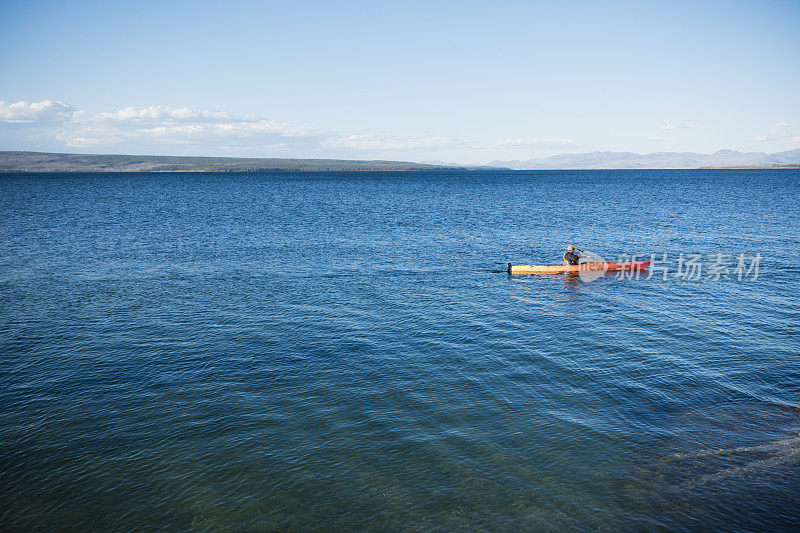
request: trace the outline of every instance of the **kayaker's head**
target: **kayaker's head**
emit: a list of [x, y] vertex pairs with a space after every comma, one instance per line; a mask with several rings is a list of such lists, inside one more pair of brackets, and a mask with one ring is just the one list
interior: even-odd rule
[[570, 252], [574, 252], [575, 248], [573, 245], [569, 245], [567, 248], [567, 251]]

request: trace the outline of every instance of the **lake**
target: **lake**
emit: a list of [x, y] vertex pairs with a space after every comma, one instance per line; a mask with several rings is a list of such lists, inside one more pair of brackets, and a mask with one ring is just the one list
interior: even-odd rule
[[[69, 529], [114, 530], [634, 530], [797, 530], [800, 522], [800, 170], [456, 171], [329, 173], [0, 174], [0, 528], [6, 531]], [[661, 268], [636, 277], [508, 276], [506, 263], [559, 263], [568, 243], [611, 259], [633, 255], [661, 258]]]

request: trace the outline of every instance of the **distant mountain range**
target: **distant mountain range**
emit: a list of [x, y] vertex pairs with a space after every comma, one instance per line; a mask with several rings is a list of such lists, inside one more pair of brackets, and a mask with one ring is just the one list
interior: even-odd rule
[[769, 154], [762, 152], [741, 152], [729, 150], [720, 150], [711, 154], [706, 154], [687, 152], [661, 152], [646, 154], [627, 152], [597, 152], [573, 154], [564, 154], [548, 157], [523, 160], [501, 161], [491, 161], [487, 166], [525, 170], [578, 169], [687, 169], [710, 167], [764, 167], [786, 165], [800, 165], [800, 149]]
[[452, 169], [461, 167], [381, 160], [371, 161], [320, 159], [291, 159], [257, 158], [159, 156], [113, 155], [99, 155], [6, 151], [0, 151], [0, 172], [165, 172], [188, 171], [261, 171], [278, 170], [301, 171], [396, 171]]

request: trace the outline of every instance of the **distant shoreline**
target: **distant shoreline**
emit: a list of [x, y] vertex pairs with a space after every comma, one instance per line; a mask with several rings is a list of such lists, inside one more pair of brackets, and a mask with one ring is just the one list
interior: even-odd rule
[[[632, 161], [614, 160], [614, 164], [602, 165], [585, 161], [583, 166], [572, 161], [561, 161], [562, 166], [553, 165], [531, 165], [527, 168], [519, 162], [495, 162], [485, 165], [466, 165], [430, 164], [400, 161], [372, 160], [211, 157], [207, 156], [161, 156], [110, 154], [78, 154], [20, 151], [0, 151], [0, 173], [110, 173], [245, 172], [266, 172], [275, 171], [298, 172], [354, 172], [453, 171], [481, 170], [492, 171], [544, 171], [635, 170], [709, 170], [800, 169], [800, 163], [789, 162], [783, 163], [730, 164], [685, 166], [657, 165], [665, 161], [650, 162], [653, 166], [645, 166]], [[606, 157], [612, 153], [594, 153], [581, 156], [599, 155]], [[566, 157], [556, 156], [550, 159]]]
[[758, 169], [791, 169], [800, 168], [800, 164], [773, 164], [769, 165], [742, 165], [720, 166], [711, 166], [699, 167], [699, 169], [719, 169], [734, 170], [741, 169], [739, 170]]
[[249, 172], [260, 171], [396, 171], [449, 170], [462, 170], [466, 167], [414, 163], [410, 162], [377, 160], [295, 159], [171, 156], [77, 154], [12, 151], [0, 151], [0, 172], [46, 173], [51, 172]]

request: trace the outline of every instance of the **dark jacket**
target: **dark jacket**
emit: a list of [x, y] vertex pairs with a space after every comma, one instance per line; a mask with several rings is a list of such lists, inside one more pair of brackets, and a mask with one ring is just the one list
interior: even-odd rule
[[579, 263], [579, 256], [573, 253], [568, 251], [563, 256], [565, 263], [571, 265], [578, 265]]

